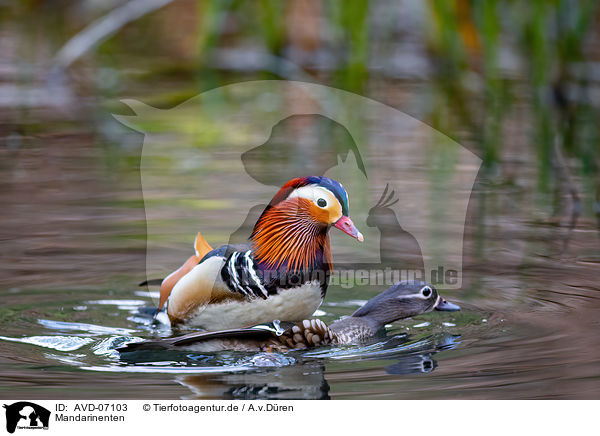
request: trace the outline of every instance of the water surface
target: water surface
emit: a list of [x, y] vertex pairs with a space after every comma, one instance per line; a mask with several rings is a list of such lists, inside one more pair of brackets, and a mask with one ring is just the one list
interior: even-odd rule
[[[600, 398], [600, 243], [597, 218], [598, 128], [598, 31], [594, 27], [594, 2], [546, 2], [496, 5], [494, 13], [479, 14], [464, 1], [449, 9], [443, 3], [379, 3], [347, 15], [371, 26], [347, 51], [349, 33], [327, 8], [314, 13], [330, 35], [313, 51], [312, 42], [283, 32], [310, 17], [275, 18], [260, 38], [255, 29], [269, 22], [246, 2], [222, 2], [206, 13], [199, 2], [182, 0], [129, 24], [53, 77], [47, 75], [63, 43], [108, 11], [109, 3], [14, 2], [2, 16], [0, 36], [0, 301], [0, 397], [10, 399], [330, 398], [335, 399], [451, 399]], [[462, 261], [463, 285], [443, 295], [463, 308], [462, 312], [428, 314], [394, 323], [385, 336], [363, 345], [284, 353], [222, 353], [156, 352], [124, 358], [114, 350], [126, 341], [177, 334], [167, 326], [153, 327], [137, 310], [156, 303], [155, 289], [139, 288], [149, 265], [156, 274], [170, 272], [191, 254], [191, 243], [198, 230], [214, 245], [248, 236], [239, 226], [256, 214], [290, 173], [320, 171], [334, 160], [333, 176], [346, 177], [352, 170], [360, 182], [348, 185], [352, 207], [371, 248], [360, 262], [378, 261], [378, 231], [366, 224], [369, 209], [378, 202], [387, 183], [405, 176], [395, 188], [406, 210], [398, 218], [429, 237], [431, 254], [448, 234], [435, 231], [447, 216], [464, 224], [464, 238], [453, 262]], [[337, 147], [343, 146], [348, 134], [334, 124], [323, 131], [302, 123], [275, 140], [265, 157], [251, 152], [268, 139], [254, 128], [258, 112], [279, 120], [273, 97], [267, 93], [229, 125], [219, 115], [226, 99], [212, 101], [214, 111], [180, 113], [144, 122], [144, 127], [172, 149], [142, 164], [144, 135], [120, 124], [111, 114], [134, 115], [121, 98], [135, 98], [164, 109], [221, 85], [266, 78], [291, 79], [326, 84], [365, 95], [424, 122], [418, 130], [355, 107], [340, 108], [354, 116], [352, 127], [362, 129], [354, 140], [367, 142], [363, 158], [375, 168], [367, 183], [352, 152], [337, 166]], [[474, 169], [456, 164], [449, 155], [428, 153], [431, 125], [487, 161], [471, 192], [444, 195], [447, 180], [469, 178]], [[384, 288], [380, 286], [346, 288], [332, 285], [317, 315], [326, 321], [348, 314]], [[549, 152], [559, 143], [581, 201], [575, 206]], [[331, 234], [339, 260], [357, 248], [349, 238]], [[302, 97], [289, 92], [285, 108], [312, 109]], [[469, 200], [466, 219], [453, 213], [457, 198]], [[146, 251], [148, 238], [157, 244], [149, 256]], [[411, 254], [403, 246], [388, 256]], [[260, 183], [246, 184], [250, 172]], [[571, 229], [572, 211], [581, 213]]]
[[[592, 221], [581, 220], [571, 233], [565, 227], [519, 214], [519, 204], [528, 200], [517, 196], [513, 188], [476, 185], [468, 213], [473, 213], [473, 205], [484, 203], [492, 210], [482, 222], [467, 221], [463, 290], [449, 291], [444, 295], [464, 309], [458, 313], [431, 313], [393, 323], [385, 337], [364, 345], [317, 349], [309, 352], [259, 353], [234, 353], [153, 352], [133, 358], [123, 358], [114, 349], [128, 340], [176, 334], [167, 325], [156, 328], [138, 314], [138, 308], [155, 304], [156, 290], [136, 287], [139, 280], [145, 277], [143, 210], [139, 210], [140, 191], [119, 188], [128, 184], [90, 174], [86, 152], [73, 151], [67, 161], [60, 164], [61, 179], [51, 163], [68, 159], [54, 148], [4, 151], [17, 165], [2, 170], [9, 189], [2, 191], [3, 202], [11, 206], [6, 210], [3, 233], [3, 304], [0, 312], [2, 350], [0, 395], [13, 398], [597, 398], [600, 390], [599, 344], [597, 311], [600, 305], [600, 294], [596, 281], [600, 257], [598, 256], [598, 237]], [[328, 321], [352, 312], [380, 289], [332, 286], [317, 315]], [[28, 167], [28, 155], [32, 153], [46, 153], [49, 165], [41, 172]], [[211, 237], [211, 222], [202, 222], [203, 232]], [[25, 204], [17, 191], [33, 200]], [[94, 164], [92, 171], [110, 173]], [[68, 145], [72, 137], [59, 139]], [[216, 223], [217, 232], [226, 224]], [[167, 265], [175, 263], [174, 259], [165, 259]]]

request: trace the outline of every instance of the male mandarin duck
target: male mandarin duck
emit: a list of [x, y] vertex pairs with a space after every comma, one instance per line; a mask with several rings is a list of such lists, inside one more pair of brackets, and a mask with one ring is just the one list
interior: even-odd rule
[[349, 217], [348, 196], [343, 186], [336, 181], [325, 177], [304, 177], [290, 180], [276, 194], [260, 216], [246, 245], [225, 245], [213, 250], [199, 233], [196, 239], [196, 254], [188, 259], [183, 266], [162, 281], [159, 310], [166, 304], [168, 317], [173, 325], [181, 323], [210, 330], [242, 327], [278, 319], [297, 321], [311, 316], [321, 303], [325, 295], [332, 263], [328, 232], [332, 225], [359, 241], [364, 239]]
[[159, 348], [182, 349], [206, 352], [230, 349], [249, 351], [284, 351], [330, 345], [357, 344], [368, 340], [383, 330], [385, 325], [395, 321], [435, 310], [442, 311], [458, 311], [460, 307], [445, 300], [432, 285], [419, 281], [403, 281], [397, 283], [371, 299], [350, 316], [333, 322], [328, 326], [320, 319], [306, 319], [296, 323], [275, 321], [244, 328], [218, 331], [195, 333], [173, 338], [130, 343], [116, 350], [123, 352]]

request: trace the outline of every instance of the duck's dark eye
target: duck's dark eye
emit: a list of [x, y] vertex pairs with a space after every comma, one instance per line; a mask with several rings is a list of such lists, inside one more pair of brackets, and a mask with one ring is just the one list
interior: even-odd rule
[[422, 288], [421, 293], [425, 298], [427, 298], [431, 296], [432, 291], [430, 287], [426, 286], [427, 287]]
[[317, 205], [320, 207], [326, 207], [327, 205], [327, 201], [325, 199], [321, 198], [320, 197], [317, 201]]

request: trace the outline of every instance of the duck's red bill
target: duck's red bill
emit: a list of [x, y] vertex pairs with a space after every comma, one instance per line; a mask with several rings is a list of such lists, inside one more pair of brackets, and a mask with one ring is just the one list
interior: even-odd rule
[[363, 242], [364, 238], [361, 232], [359, 232], [350, 218], [346, 216], [342, 216], [334, 225], [335, 227], [339, 229], [343, 232], [356, 239], [360, 242]]

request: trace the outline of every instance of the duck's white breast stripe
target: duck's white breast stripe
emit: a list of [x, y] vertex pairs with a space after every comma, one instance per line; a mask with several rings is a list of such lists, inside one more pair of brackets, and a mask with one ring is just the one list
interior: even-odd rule
[[233, 284], [237, 291], [242, 293], [248, 297], [247, 291], [241, 286], [235, 265], [239, 252], [234, 252], [231, 256], [228, 265], [229, 272], [232, 279], [233, 280]]
[[256, 284], [262, 293], [265, 297], [268, 297], [268, 292], [261, 282], [260, 279], [256, 273], [254, 266], [254, 264], [250, 257], [250, 255], [251, 251], [247, 251], [244, 256], [246, 260], [248, 272], [249, 272], [252, 279]]

